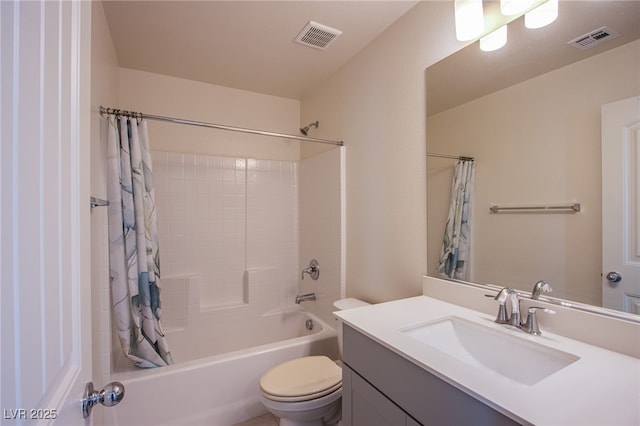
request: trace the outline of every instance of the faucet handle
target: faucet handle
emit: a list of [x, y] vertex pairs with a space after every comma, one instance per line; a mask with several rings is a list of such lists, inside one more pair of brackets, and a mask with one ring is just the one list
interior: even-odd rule
[[313, 280], [317, 280], [319, 276], [320, 271], [319, 268], [319, 264], [317, 260], [316, 259], [312, 259], [309, 264], [309, 267], [308, 267], [302, 270], [301, 277], [302, 281], [304, 278], [304, 274], [306, 273], [310, 275]]
[[520, 328], [524, 330], [529, 334], [540, 335], [542, 334], [539, 328], [537, 320], [536, 313], [539, 310], [548, 314], [555, 314], [556, 312], [550, 309], [537, 306], [533, 306], [528, 308], [528, 313], [526, 321]]

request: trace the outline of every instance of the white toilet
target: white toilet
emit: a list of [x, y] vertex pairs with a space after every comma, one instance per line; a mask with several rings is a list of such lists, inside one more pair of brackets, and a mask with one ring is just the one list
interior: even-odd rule
[[[337, 424], [341, 418], [342, 370], [338, 364], [325, 356], [308, 356], [291, 360], [278, 365], [266, 372], [260, 380], [261, 400], [264, 406], [272, 413], [280, 418], [280, 426], [324, 426]], [[335, 301], [333, 305], [338, 311], [368, 305], [366, 302], [353, 298], [346, 298]], [[342, 325], [338, 319], [337, 329], [340, 354], [342, 354]]]

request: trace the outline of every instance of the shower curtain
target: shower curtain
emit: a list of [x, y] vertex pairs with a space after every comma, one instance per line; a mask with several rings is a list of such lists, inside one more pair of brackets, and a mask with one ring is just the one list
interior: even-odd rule
[[109, 260], [113, 315], [119, 339], [125, 356], [139, 367], [144, 368], [163, 366], [173, 363], [160, 321], [160, 275], [155, 202], [152, 171], [146, 122], [109, 114], [108, 138], [107, 179], [109, 206]]
[[464, 280], [468, 280], [468, 267], [470, 259], [470, 222], [473, 190], [474, 160], [459, 160], [455, 166], [451, 195], [451, 199], [447, 222], [445, 228], [437, 275]]

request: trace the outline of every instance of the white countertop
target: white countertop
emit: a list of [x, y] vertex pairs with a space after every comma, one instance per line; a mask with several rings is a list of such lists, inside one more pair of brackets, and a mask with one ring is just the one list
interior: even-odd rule
[[[493, 316], [425, 296], [420, 296], [343, 311], [335, 312], [345, 323], [410, 361], [520, 423], [540, 425], [640, 425], [640, 359], [632, 357], [547, 332], [541, 327], [543, 335], [535, 336], [509, 326], [496, 324]], [[452, 316], [463, 318], [520, 338], [575, 355], [580, 359], [533, 385], [525, 385], [511, 380], [488, 369], [478, 369], [433, 348], [401, 332], [401, 329]]]

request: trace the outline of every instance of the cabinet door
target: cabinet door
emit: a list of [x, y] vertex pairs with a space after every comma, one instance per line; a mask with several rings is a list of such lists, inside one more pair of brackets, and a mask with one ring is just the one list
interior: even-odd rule
[[354, 372], [347, 366], [343, 364], [343, 425], [348, 426], [399, 426], [404, 425], [419, 426], [419, 424], [412, 419], [401, 409], [384, 395]]

